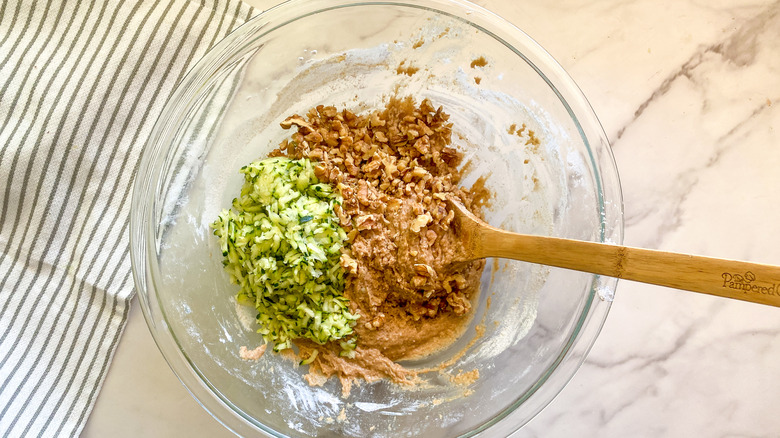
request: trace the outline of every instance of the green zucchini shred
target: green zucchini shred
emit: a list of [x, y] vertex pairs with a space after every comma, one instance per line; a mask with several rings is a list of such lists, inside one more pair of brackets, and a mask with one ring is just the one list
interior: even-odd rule
[[352, 330], [358, 316], [349, 312], [349, 301], [344, 295], [344, 273], [340, 263], [341, 250], [346, 240], [346, 234], [339, 224], [333, 205], [342, 203], [342, 198], [330, 185], [322, 183], [315, 177], [312, 162], [306, 159], [291, 160], [282, 156], [256, 161], [241, 168], [245, 180], [239, 197], [233, 200], [231, 209], [225, 209], [211, 226], [219, 240], [224, 266], [232, 282], [241, 287], [236, 298], [239, 303], [253, 303], [258, 312], [257, 321], [265, 341], [273, 343], [275, 352], [290, 348], [294, 339], [306, 338], [320, 344], [339, 340], [343, 356], [353, 356], [356, 343]]
[[300, 361], [299, 365], [307, 365], [313, 362], [314, 360], [317, 356], [319, 352], [319, 351], [315, 349], [312, 352], [308, 358], [304, 360]]

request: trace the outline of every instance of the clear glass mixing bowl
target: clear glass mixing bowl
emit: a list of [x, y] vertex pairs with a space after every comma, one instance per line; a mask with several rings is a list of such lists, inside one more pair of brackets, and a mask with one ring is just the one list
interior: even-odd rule
[[[240, 189], [239, 167], [264, 155], [289, 134], [278, 125], [287, 116], [326, 103], [360, 112], [379, 107], [393, 94], [427, 98], [451, 114], [454, 144], [466, 154], [466, 186], [485, 175], [493, 197], [485, 213], [488, 223], [513, 231], [622, 243], [621, 188], [606, 137], [586, 99], [561, 67], [527, 35], [494, 14], [461, 0], [371, 1], [316, 0], [287, 2], [252, 19], [211, 50], [187, 76], [166, 105], [143, 154], [134, 187], [131, 218], [131, 250], [135, 280], [146, 320], [159, 348], [178, 377], [204, 407], [226, 426], [240, 435], [309, 436], [469, 436], [489, 430], [489, 436], [508, 435], [526, 423], [558, 394], [580, 365], [597, 336], [608, 313], [616, 285], [614, 279], [507, 260], [488, 260], [474, 317], [465, 335], [453, 346], [429, 358], [405, 365], [420, 368], [456, 358], [442, 373], [425, 374], [428, 385], [415, 391], [403, 391], [385, 382], [361, 385], [345, 400], [335, 380], [322, 387], [308, 387], [301, 377], [305, 370], [269, 352], [257, 363], [240, 360], [239, 346], [257, 347], [262, 341], [249, 325], [243, 323], [233, 299], [236, 290], [222, 270], [220, 250], [208, 226]], [[467, 386], [450, 383], [451, 375], [477, 368], [480, 378]], [[529, 143], [528, 130], [533, 130], [539, 144]]]

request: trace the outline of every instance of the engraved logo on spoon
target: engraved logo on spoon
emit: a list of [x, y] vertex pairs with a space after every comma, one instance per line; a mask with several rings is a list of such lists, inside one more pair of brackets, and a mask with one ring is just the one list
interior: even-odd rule
[[741, 274], [724, 272], [721, 276], [723, 280], [723, 287], [731, 289], [740, 290], [746, 293], [750, 292], [768, 295], [780, 295], [780, 289], [777, 283], [773, 283], [756, 281], [756, 277], [754, 273], [748, 270], [745, 274]]

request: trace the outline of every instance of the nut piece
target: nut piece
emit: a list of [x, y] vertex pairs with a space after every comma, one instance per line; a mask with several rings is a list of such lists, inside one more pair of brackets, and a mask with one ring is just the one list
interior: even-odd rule
[[314, 128], [299, 115], [292, 115], [279, 124], [284, 129], [290, 129], [294, 125], [299, 127], [299, 132], [304, 135], [308, 134], [314, 131]]
[[454, 313], [458, 315], [462, 315], [468, 312], [471, 308], [471, 304], [467, 298], [465, 297], [463, 293], [458, 292], [448, 294], [446, 298], [446, 302], [452, 307]]
[[373, 214], [365, 215], [356, 217], [356, 228], [360, 231], [367, 230], [375, 228], [378, 223], [378, 219], [377, 215]]
[[426, 284], [428, 282], [428, 278], [424, 276], [418, 275], [414, 275], [416, 276], [412, 277], [411, 282], [412, 286], [418, 289], [423, 288]]
[[358, 270], [358, 263], [347, 254], [342, 254], [340, 258], [340, 265], [344, 268], [346, 272], [352, 274], [356, 274]]
[[369, 321], [365, 323], [364, 322], [364, 327], [370, 330], [374, 330], [382, 326], [385, 320], [385, 315], [383, 312], [379, 312], [376, 317]]
[[400, 208], [401, 204], [401, 203], [400, 199], [396, 198], [391, 198], [387, 203], [387, 210], [392, 212], [396, 211]]
[[428, 173], [426, 169], [422, 167], [415, 167], [412, 171], [411, 175], [414, 177], [421, 178], [427, 175], [428, 175]]
[[418, 275], [430, 278], [436, 278], [437, 276], [435, 270], [430, 266], [426, 264], [415, 264], [414, 266], [415, 270]]
[[425, 213], [417, 216], [411, 223], [410, 228], [414, 233], [419, 233], [422, 227], [427, 226], [432, 221], [432, 217], [429, 213]]
[[466, 288], [467, 284], [466, 278], [461, 274], [456, 274], [452, 277], [455, 282], [458, 289], [462, 290]]

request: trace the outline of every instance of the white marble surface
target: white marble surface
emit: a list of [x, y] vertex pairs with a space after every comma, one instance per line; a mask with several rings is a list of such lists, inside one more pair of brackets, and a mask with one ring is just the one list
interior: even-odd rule
[[[624, 189], [626, 220], [625, 243], [629, 245], [780, 264], [780, 2], [764, 0], [586, 0], [540, 1], [478, 0], [479, 4], [510, 20], [531, 35], [567, 69], [590, 100], [612, 143]], [[780, 435], [780, 309], [622, 281], [609, 318], [586, 363], [555, 401], [516, 435], [520, 437], [624, 436], [671, 437], [751, 437]], [[197, 404], [169, 370], [154, 344], [136, 304], [101, 393], [83, 435], [87, 437], [231, 436]], [[251, 4], [265, 9], [275, 1], [251, 0]]]

